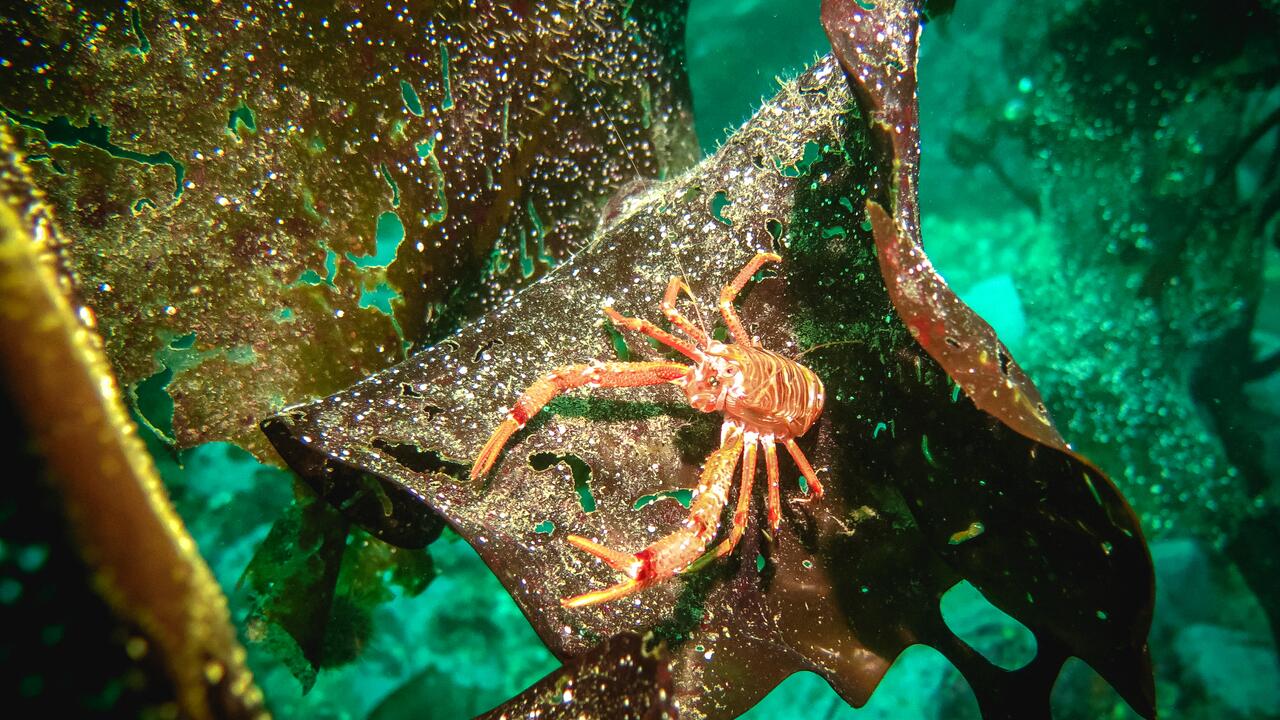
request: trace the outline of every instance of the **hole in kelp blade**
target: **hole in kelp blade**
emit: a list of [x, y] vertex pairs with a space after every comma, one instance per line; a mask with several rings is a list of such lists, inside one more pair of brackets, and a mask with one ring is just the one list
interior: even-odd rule
[[1005, 670], [1017, 670], [1033, 660], [1037, 652], [1037, 642], [1034, 634], [1024, 625], [988, 601], [979, 590], [967, 581], [961, 581], [946, 592], [940, 600], [940, 609], [944, 622], [954, 634], [993, 664]]
[[535, 471], [543, 472], [558, 464], [563, 464], [569, 469], [582, 510], [587, 513], [595, 512], [596, 503], [589, 484], [592, 472], [590, 466], [578, 456], [570, 453], [559, 454], [550, 452], [540, 452], [529, 455], [529, 464]]
[[423, 450], [415, 444], [406, 442], [394, 443], [376, 437], [372, 442], [371, 446], [386, 453], [403, 466], [419, 473], [443, 473], [460, 480], [465, 478], [469, 466], [465, 463], [448, 458], [434, 450]]

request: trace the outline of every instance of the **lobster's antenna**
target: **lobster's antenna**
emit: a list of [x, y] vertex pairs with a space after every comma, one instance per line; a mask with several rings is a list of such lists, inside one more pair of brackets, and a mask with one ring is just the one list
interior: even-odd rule
[[606, 119], [609, 128], [623, 150], [633, 170], [636, 180], [644, 180], [633, 157], [630, 150], [623, 140], [606, 108], [603, 102], [597, 100], [597, 105]]
[[692, 303], [697, 324], [703, 335], [710, 340], [711, 335], [701, 314], [701, 309], [697, 299], [692, 293], [688, 280], [688, 274], [683, 265], [680, 254], [677, 249], [673, 254], [680, 271], [683, 282], [686, 289], [686, 293], [693, 302]]
[[860, 345], [865, 343], [859, 340], [838, 340], [812, 346], [802, 351], [792, 359], [798, 360], [810, 352], [834, 346], [849, 345]]
[[[623, 140], [621, 135], [606, 108], [602, 97], [603, 93], [591, 85], [589, 77], [588, 82], [583, 85], [584, 89], [593, 96], [596, 105], [604, 116], [607, 126], [619, 144], [633, 169], [636, 180], [644, 180], [629, 148]], [[604, 31], [596, 24], [595, 19], [589, 16], [590, 9], [582, 10], [584, 22], [588, 23], [597, 34], [603, 35]], [[592, 7], [599, 4], [592, 2]]]

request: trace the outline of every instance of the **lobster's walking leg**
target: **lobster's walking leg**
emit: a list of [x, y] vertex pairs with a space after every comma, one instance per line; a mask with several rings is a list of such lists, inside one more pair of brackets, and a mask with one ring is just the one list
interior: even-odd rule
[[661, 306], [664, 316], [674, 325], [701, 346], [706, 346], [709, 340], [704, 332], [693, 324], [681, 313], [676, 308], [676, 303], [681, 291], [688, 293], [692, 299], [692, 292], [681, 277], [672, 277], [667, 286]]
[[772, 435], [762, 435], [760, 439], [764, 447], [767, 471], [768, 484], [767, 493], [767, 507], [768, 521], [772, 530], [776, 533], [780, 523], [779, 470], [775, 442]]
[[745, 531], [748, 520], [757, 456], [757, 433], [746, 433], [744, 437], [744, 444], [742, 474], [737, 503], [729, 536], [717, 546], [712, 553], [715, 557], [721, 557], [733, 551]]
[[781, 262], [780, 256], [772, 253], [765, 253], [761, 252], [752, 258], [739, 272], [732, 282], [727, 285], [722, 289], [719, 300], [719, 307], [726, 324], [736, 342], [747, 345], [755, 345], [747, 332], [733, 307], [733, 303], [739, 293], [765, 262]]
[[793, 438], [790, 438], [785, 441], [785, 446], [804, 477], [811, 493], [816, 497], [821, 497], [824, 492], [823, 487], [806, 457]]
[[681, 527], [633, 555], [616, 551], [576, 535], [567, 537], [571, 544], [599, 558], [627, 575], [629, 579], [605, 589], [563, 599], [562, 606], [571, 608], [611, 601], [673, 576], [697, 559], [717, 532], [721, 513], [727, 501], [739, 455], [743, 450], [743, 434], [735, 431], [708, 457], [688, 516]]
[[704, 359], [704, 355], [688, 343], [656, 326], [652, 322], [638, 318], [622, 316], [611, 307], [605, 307], [604, 312], [615, 325], [623, 329], [640, 332], [674, 349], [694, 361], [699, 362]]
[[558, 368], [534, 383], [524, 392], [477, 456], [470, 475], [472, 481], [482, 477], [489, 471], [508, 439], [560, 392], [577, 387], [628, 387], [656, 385], [683, 377], [689, 369], [683, 364], [666, 362], [615, 362], [565, 366]]

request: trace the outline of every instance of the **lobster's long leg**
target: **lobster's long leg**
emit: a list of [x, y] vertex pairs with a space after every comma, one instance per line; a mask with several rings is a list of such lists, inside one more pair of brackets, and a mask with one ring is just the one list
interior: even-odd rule
[[821, 497], [824, 492], [823, 487], [806, 457], [793, 438], [790, 438], [785, 441], [785, 445], [791, 456], [803, 475], [809, 487], [810, 492], [816, 497]]
[[719, 307], [726, 324], [732, 335], [735, 342], [746, 345], [754, 345], [750, 336], [746, 331], [733, 306], [734, 301], [740, 292], [765, 262], [781, 262], [780, 256], [772, 253], [765, 253], [761, 252], [752, 258], [739, 272], [732, 282], [727, 285], [722, 289], [719, 300]]
[[713, 557], [720, 557], [732, 552], [744, 533], [747, 525], [757, 458], [757, 433], [749, 432], [744, 435], [744, 444], [742, 474], [737, 503], [729, 536], [712, 551]]
[[739, 432], [731, 432], [724, 443], [707, 458], [688, 516], [681, 527], [633, 555], [621, 553], [575, 535], [570, 535], [568, 539], [575, 546], [598, 557], [628, 575], [628, 579], [605, 589], [563, 599], [562, 606], [571, 608], [611, 601], [668, 578], [683, 570], [700, 555], [717, 532], [721, 513], [727, 501], [739, 455], [743, 450], [743, 435]]
[[556, 369], [531, 385], [520, 397], [478, 455], [471, 471], [471, 480], [478, 479], [488, 472], [508, 439], [560, 392], [577, 387], [628, 387], [656, 385], [683, 377], [688, 370], [684, 364], [666, 362], [615, 362], [565, 366]]
[[709, 340], [705, 333], [688, 320], [685, 316], [676, 309], [676, 303], [681, 291], [687, 292], [692, 299], [692, 292], [681, 277], [672, 277], [667, 286], [661, 306], [664, 316], [672, 323], [699, 345], [704, 347], [708, 344]]
[[615, 325], [621, 328], [642, 333], [674, 349], [694, 361], [700, 363], [704, 358], [703, 354], [688, 343], [661, 329], [649, 321], [632, 317], [625, 317], [616, 312], [612, 307], [605, 307], [604, 312]]
[[772, 435], [767, 434], [759, 437], [764, 447], [768, 481], [767, 496], [767, 507], [768, 521], [772, 530], [776, 533], [780, 523], [779, 472], [775, 441]]

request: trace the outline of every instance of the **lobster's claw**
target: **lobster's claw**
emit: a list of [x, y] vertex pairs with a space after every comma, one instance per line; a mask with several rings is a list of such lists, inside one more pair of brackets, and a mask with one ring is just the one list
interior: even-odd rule
[[618, 584], [598, 591], [586, 593], [561, 600], [562, 607], [574, 608], [608, 602], [630, 594], [642, 588], [643, 584], [633, 579], [628, 579]]
[[633, 554], [617, 551], [577, 535], [569, 535], [567, 539], [570, 544], [599, 558], [612, 567], [628, 575], [628, 579], [618, 584], [602, 590], [583, 594], [562, 600], [561, 605], [567, 608], [573, 608], [606, 602], [625, 596], [642, 588], [645, 584], [636, 580], [645, 562]]
[[637, 577], [640, 569], [643, 565], [643, 561], [635, 555], [614, 550], [594, 542], [583, 537], [570, 534], [567, 539], [570, 544], [599, 558], [615, 569], [625, 573], [632, 578]]

